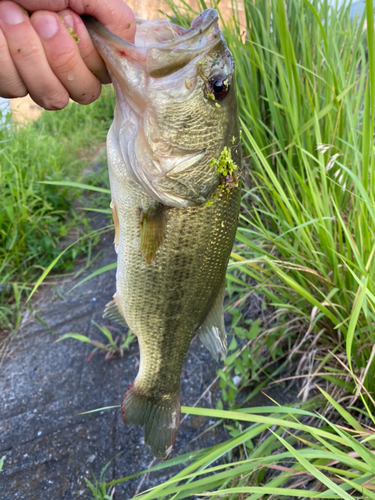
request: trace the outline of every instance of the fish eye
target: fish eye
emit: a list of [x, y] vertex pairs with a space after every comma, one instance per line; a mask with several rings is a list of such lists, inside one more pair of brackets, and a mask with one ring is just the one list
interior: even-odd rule
[[221, 100], [225, 98], [229, 91], [228, 75], [224, 74], [217, 74], [210, 78], [209, 83], [208, 81], [210, 93], [214, 95], [215, 100]]

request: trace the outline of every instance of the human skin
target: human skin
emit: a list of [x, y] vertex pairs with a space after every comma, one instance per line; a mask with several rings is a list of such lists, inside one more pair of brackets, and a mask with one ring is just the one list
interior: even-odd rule
[[[114, 33], [130, 43], [134, 42], [136, 26], [133, 10], [122, 0], [19, 0], [15, 2], [7, 0], [0, 0], [0, 96], [7, 98], [22, 97], [29, 94], [36, 103], [48, 110], [56, 110], [64, 108], [68, 103], [70, 98], [81, 104], [89, 104], [99, 97], [101, 90], [101, 83], [107, 83], [111, 81], [103, 62], [96, 49], [79, 15], [86, 14], [93, 16]], [[75, 42], [78, 36], [79, 43]]]

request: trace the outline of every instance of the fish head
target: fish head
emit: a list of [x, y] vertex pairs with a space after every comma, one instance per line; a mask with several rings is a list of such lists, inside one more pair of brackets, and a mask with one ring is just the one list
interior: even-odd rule
[[219, 184], [220, 176], [211, 164], [212, 160], [219, 157], [224, 147], [239, 149], [237, 107], [234, 76], [234, 63], [218, 25], [218, 14], [213, 8], [200, 13], [187, 30], [166, 20], [148, 21], [138, 20], [135, 44], [131, 44], [114, 35], [99, 23], [91, 18], [85, 22], [97, 48], [107, 67], [116, 90], [117, 100], [114, 120], [110, 133], [117, 145], [116, 152], [122, 156], [122, 163], [128, 174], [153, 198], [164, 205], [180, 208], [204, 203]]

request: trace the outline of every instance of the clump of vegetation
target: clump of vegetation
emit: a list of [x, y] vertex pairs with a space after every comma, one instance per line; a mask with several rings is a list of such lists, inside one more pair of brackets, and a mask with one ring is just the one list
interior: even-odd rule
[[[2, 197], [2, 208], [0, 212], [0, 325], [9, 329], [17, 328], [21, 318], [21, 306], [32, 288], [32, 284], [46, 267], [59, 255], [63, 248], [89, 230], [89, 222], [86, 213], [78, 209], [78, 197], [81, 192], [70, 186], [57, 186], [44, 183], [50, 181], [80, 181], [83, 177], [85, 167], [103, 151], [93, 146], [104, 142], [113, 114], [114, 96], [112, 91], [106, 91], [100, 100], [86, 107], [71, 103], [66, 109], [56, 112], [44, 112], [36, 122], [22, 125], [9, 121], [0, 128], [1, 159], [0, 178], [0, 189]], [[92, 243], [86, 238], [66, 252], [56, 267], [57, 271], [70, 269], [76, 256], [86, 251]], [[98, 176], [85, 176], [85, 182], [98, 184]], [[105, 182], [101, 174], [100, 179]]]
[[232, 188], [238, 185], [238, 176], [236, 171], [238, 167], [234, 162], [231, 156], [231, 150], [225, 145], [218, 159], [213, 158], [210, 163], [210, 167], [214, 167], [219, 175], [220, 177], [220, 183], [218, 188], [223, 190], [228, 194]]
[[[263, 2], [247, 2], [246, 12], [250, 28], [245, 43], [227, 32], [232, 50], [237, 61], [239, 101], [247, 165], [247, 191], [244, 197], [242, 223], [237, 236], [241, 245], [235, 255], [234, 275], [247, 287], [246, 276], [256, 280], [258, 293], [263, 293], [276, 308], [287, 310], [290, 316], [299, 320], [299, 353], [308, 360], [310, 343], [316, 347], [315, 360], [304, 373], [310, 375], [331, 350], [336, 354], [324, 362], [325, 378], [347, 391], [348, 402], [357, 389], [351, 382], [344, 382], [348, 374], [339, 361], [349, 366], [360, 382], [361, 390], [375, 391], [375, 299], [375, 262], [374, 258], [375, 210], [375, 171], [373, 140], [375, 81], [371, 58], [375, 48], [372, 28], [364, 30], [365, 15], [352, 21], [349, 6], [334, 7], [328, 2], [288, 2], [286, 7], [281, 1]], [[370, 17], [367, 26], [374, 25]]]
[[[106, 339], [106, 343], [100, 340], [95, 339], [91, 339], [87, 336], [79, 333], [70, 333], [62, 335], [56, 342], [67, 339], [74, 339], [82, 342], [91, 344], [94, 348], [90, 353], [86, 360], [89, 361], [97, 351], [105, 354], [105, 361], [109, 360], [118, 354], [122, 358], [125, 352], [129, 347], [134, 338], [134, 336], [129, 329], [125, 334], [120, 332], [116, 327], [109, 327], [102, 325], [100, 325], [94, 322], [94, 324]], [[110, 330], [117, 332], [116, 338], [113, 336]]]

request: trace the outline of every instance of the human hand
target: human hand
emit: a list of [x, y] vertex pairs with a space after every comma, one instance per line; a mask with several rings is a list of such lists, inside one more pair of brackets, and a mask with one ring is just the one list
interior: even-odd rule
[[99, 97], [101, 90], [101, 83], [109, 83], [110, 79], [104, 64], [96, 50], [84, 25], [79, 16], [83, 14], [92, 15], [111, 31], [127, 41], [133, 42], [136, 29], [134, 14], [128, 5], [122, 0], [89, 0], [85, 3], [81, 0], [0, 0], [0, 97], [24, 97], [29, 93], [32, 99], [43, 108], [50, 110], [63, 109], [68, 103], [70, 98], [81, 104], [89, 104]]

